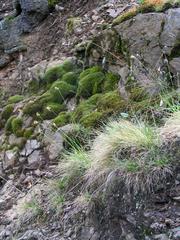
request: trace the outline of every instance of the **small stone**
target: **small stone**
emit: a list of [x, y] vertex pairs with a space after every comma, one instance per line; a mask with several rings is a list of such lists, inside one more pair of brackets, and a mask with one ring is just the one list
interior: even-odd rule
[[154, 239], [159, 240], [169, 240], [169, 237], [165, 234], [158, 234], [160, 235], [156, 235], [155, 234]]
[[7, 150], [9, 151], [5, 151], [3, 162], [3, 169], [6, 170], [10, 168], [14, 167], [15, 163], [17, 159], [17, 152], [13, 150]]

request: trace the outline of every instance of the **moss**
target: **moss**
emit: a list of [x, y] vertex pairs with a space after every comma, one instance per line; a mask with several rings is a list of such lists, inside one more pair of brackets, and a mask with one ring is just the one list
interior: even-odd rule
[[41, 115], [42, 119], [46, 120], [55, 118], [58, 114], [66, 109], [65, 106], [65, 105], [57, 103], [48, 103], [48, 104], [44, 106], [43, 110]]
[[83, 101], [79, 104], [75, 110], [72, 115], [72, 120], [76, 122], [77, 122], [85, 115], [89, 114], [91, 112], [95, 111], [97, 108], [97, 103], [99, 99], [100, 99], [103, 94], [96, 94], [92, 96], [88, 99]]
[[105, 80], [103, 88], [103, 92], [107, 92], [112, 91], [116, 89], [117, 89], [118, 83], [120, 78], [119, 75], [111, 73], [111, 72], [107, 73], [106, 72]]
[[71, 116], [72, 113], [68, 112], [61, 112], [53, 121], [53, 123], [57, 126], [55, 127], [60, 127], [65, 125], [66, 124], [70, 122]]
[[34, 101], [30, 101], [29, 103], [24, 106], [23, 111], [24, 114], [32, 116], [36, 115], [36, 113], [42, 112], [43, 108], [48, 102], [52, 102], [52, 97], [49, 91], [47, 91], [47, 92], [38, 97]]
[[75, 67], [72, 61], [68, 60], [66, 60], [62, 65], [63, 69], [66, 73], [69, 72], [71, 72], [75, 70]]
[[105, 79], [105, 75], [101, 72], [95, 72], [97, 73], [93, 73], [89, 74], [81, 79], [80, 79], [77, 92], [77, 97], [82, 97], [87, 98], [97, 93], [103, 92], [102, 91], [102, 85]]
[[132, 18], [137, 15], [137, 7], [134, 7], [130, 9], [119, 16], [118, 17], [114, 19], [113, 24], [113, 25], [117, 25], [124, 21], [128, 20], [128, 19]]
[[44, 80], [47, 84], [52, 83], [62, 77], [65, 72], [66, 72], [63, 67], [62, 65], [58, 65], [58, 66], [51, 68], [48, 70], [46, 72], [44, 76]]
[[77, 85], [78, 79], [78, 74], [74, 72], [69, 72], [65, 74], [64, 74], [61, 80], [69, 84], [73, 85]]
[[20, 137], [23, 135], [22, 127], [23, 123], [22, 119], [18, 117], [15, 118], [14, 117], [11, 123], [13, 133], [17, 136]]
[[23, 111], [24, 114], [27, 115], [33, 116], [37, 113], [42, 111], [42, 107], [44, 107], [37, 101], [34, 101], [30, 102], [24, 106]]
[[6, 135], [8, 135], [12, 133], [12, 122], [16, 117], [16, 115], [14, 115], [10, 117], [7, 121], [5, 125], [5, 129]]
[[15, 95], [13, 96], [8, 99], [8, 103], [10, 104], [15, 103], [17, 103], [23, 100], [24, 97], [21, 95]]
[[50, 93], [54, 102], [56, 102], [63, 103], [63, 102], [67, 97], [71, 97], [71, 96], [75, 95], [76, 89], [75, 87], [65, 82], [61, 81], [58, 81], [56, 82], [52, 85], [50, 89]]
[[24, 134], [23, 135], [25, 139], [30, 139], [32, 137], [34, 130], [34, 129], [35, 128], [31, 127], [29, 128], [28, 128], [24, 130]]
[[81, 79], [88, 75], [94, 73], [103, 71], [101, 70], [103, 69], [99, 66], [94, 66], [90, 68], [88, 68], [82, 72], [81, 71], [80, 78]]
[[37, 93], [40, 88], [40, 82], [34, 79], [30, 81], [29, 80], [28, 87], [28, 91], [32, 93]]
[[145, 90], [141, 87], [135, 87], [131, 89], [129, 93], [130, 93], [129, 99], [133, 101], [139, 102], [146, 99], [147, 98], [147, 94]]
[[74, 122], [78, 122], [81, 118], [83, 116], [95, 110], [96, 109], [96, 105], [90, 104], [89, 104], [85, 101], [81, 103], [80, 103], [78, 107], [75, 110], [72, 115], [72, 121]]
[[105, 94], [100, 98], [97, 104], [97, 107], [98, 111], [102, 111], [104, 112], [111, 113], [116, 112], [122, 110], [126, 107], [126, 103], [125, 102], [121, 97], [118, 91], [116, 90], [114, 91], [112, 91]]
[[80, 123], [85, 127], [90, 128], [97, 126], [100, 121], [102, 118], [103, 117], [103, 113], [94, 111], [94, 112], [89, 113], [84, 116], [80, 119]]
[[9, 105], [5, 106], [1, 113], [1, 118], [5, 120], [8, 120], [11, 115], [12, 114], [14, 109], [14, 105], [12, 104], [7, 104]]

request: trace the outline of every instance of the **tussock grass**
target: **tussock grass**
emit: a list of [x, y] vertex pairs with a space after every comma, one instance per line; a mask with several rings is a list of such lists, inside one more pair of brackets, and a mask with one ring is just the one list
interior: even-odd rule
[[86, 171], [87, 187], [88, 188], [94, 185], [96, 189], [101, 188], [106, 182], [112, 172], [117, 171], [119, 176], [127, 186], [128, 189], [133, 187], [134, 191], [150, 191], [161, 182], [165, 181], [166, 177], [171, 175], [170, 159], [161, 151], [161, 141], [158, 130], [139, 122], [135, 124], [124, 120], [120, 120], [118, 121], [113, 121], [106, 125], [103, 131], [99, 133], [93, 144], [92, 148], [90, 152], [91, 164], [90, 168]]
[[90, 164], [90, 159], [87, 152], [82, 148], [77, 146], [73, 148], [72, 149], [69, 153], [68, 151], [63, 154], [63, 158], [59, 165], [60, 173], [61, 173], [63, 178], [67, 179], [68, 183], [75, 183], [84, 173], [88, 168]]
[[179, 138], [180, 136], [180, 111], [176, 111], [178, 112], [173, 112], [169, 118], [166, 122], [165, 126], [161, 128], [160, 132], [161, 136], [161, 138], [165, 141], [166, 141], [173, 138], [178, 136]]

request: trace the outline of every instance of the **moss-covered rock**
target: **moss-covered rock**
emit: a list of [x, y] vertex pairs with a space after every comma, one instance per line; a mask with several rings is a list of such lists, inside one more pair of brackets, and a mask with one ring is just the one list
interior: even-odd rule
[[64, 74], [61, 80], [69, 84], [74, 85], [76, 86], [78, 81], [78, 74], [74, 72], [69, 72], [65, 74]]
[[23, 124], [23, 120], [21, 118], [17, 117], [15, 118], [13, 118], [11, 124], [12, 128], [12, 132], [17, 136], [19, 137], [23, 136], [23, 132], [22, 128]]
[[80, 124], [81, 124], [85, 127], [90, 128], [95, 127], [100, 124], [100, 122], [103, 116], [103, 113], [101, 112], [93, 111], [95, 112], [91, 112], [83, 116], [80, 120]]
[[48, 104], [46, 103], [52, 102], [52, 97], [49, 91], [45, 92], [47, 93], [42, 94], [42, 95], [37, 97], [34, 101], [30, 101], [25, 105], [23, 109], [23, 113], [26, 115], [29, 115], [34, 117], [36, 114], [37, 113], [41, 112], [43, 111], [43, 107], [46, 105]]
[[104, 73], [100, 72], [97, 72], [89, 74], [84, 77], [80, 79], [77, 92], [77, 97], [80, 97], [87, 98], [97, 93], [103, 92], [102, 91], [102, 85], [105, 79], [105, 77]]
[[80, 103], [72, 114], [72, 120], [73, 122], [77, 122], [84, 116], [92, 112], [97, 110], [97, 104], [99, 100], [103, 95], [104, 94], [96, 94], [92, 96], [89, 99], [85, 100], [84, 100]]
[[135, 88], [131, 88], [129, 92], [129, 99], [133, 101], [139, 102], [146, 99], [148, 95], [146, 91], [141, 87], [133, 87]]
[[111, 113], [123, 110], [126, 106], [126, 104], [124, 100], [120, 95], [118, 91], [119, 90], [115, 90], [104, 94], [99, 100], [97, 104], [97, 107], [98, 111], [109, 113]]
[[48, 83], [52, 83], [62, 77], [66, 72], [63, 67], [62, 65], [58, 65], [58, 66], [51, 68], [48, 70], [46, 72], [44, 76], [44, 79], [45, 83], [50, 84]]
[[112, 72], [107, 72], [109, 73], [106, 73], [105, 77], [105, 81], [103, 87], [103, 92], [107, 92], [112, 91], [116, 89], [117, 89], [118, 85], [118, 83], [120, 79], [119, 75], [111, 73]]
[[98, 72], [102, 72], [102, 68], [99, 66], [93, 66], [93, 67], [85, 69], [85, 70], [81, 72], [80, 76], [80, 80], [81, 79], [90, 74]]
[[137, 15], [138, 12], [137, 7], [134, 7], [130, 9], [122, 14], [116, 18], [114, 19], [113, 24], [113, 25], [117, 25], [124, 21], [129, 19]]
[[34, 128], [32, 127], [30, 127], [24, 130], [24, 134], [23, 135], [25, 139], [29, 139], [33, 136], [34, 130]]
[[10, 117], [7, 121], [5, 125], [5, 129], [6, 135], [8, 135], [12, 133], [12, 122], [14, 118], [15, 120], [16, 116], [17, 115], [14, 115]]
[[55, 102], [63, 103], [66, 98], [69, 97], [73, 97], [71, 96], [75, 95], [76, 91], [76, 87], [65, 82], [61, 81], [58, 81], [56, 82], [52, 85], [50, 89], [50, 93], [52, 97], [52, 100]]
[[10, 104], [17, 103], [23, 100], [25, 98], [21, 95], [13, 95], [15, 96], [11, 96], [8, 100], [9, 105]]
[[62, 112], [53, 120], [53, 124], [54, 123], [56, 127], [60, 127], [65, 125], [69, 123], [71, 119], [71, 114], [73, 113], [69, 112]]
[[44, 120], [52, 119], [56, 117], [58, 114], [66, 109], [65, 105], [57, 103], [48, 103], [48, 104], [44, 106], [41, 116]]
[[63, 69], [66, 73], [69, 72], [73, 72], [75, 69], [75, 67], [72, 61], [68, 60], [66, 60], [62, 65]]
[[30, 101], [29, 103], [25, 105], [23, 109], [23, 113], [26, 115], [29, 115], [34, 117], [36, 114], [37, 113], [42, 111], [43, 106], [37, 101]]
[[14, 105], [12, 104], [8, 104], [8, 105], [4, 107], [1, 113], [1, 119], [8, 120], [9, 118], [12, 114], [14, 109]]

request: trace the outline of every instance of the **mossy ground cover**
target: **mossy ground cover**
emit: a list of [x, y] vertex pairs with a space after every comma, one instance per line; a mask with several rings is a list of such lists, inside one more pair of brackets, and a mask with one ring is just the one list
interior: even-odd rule
[[117, 25], [124, 21], [125, 21], [132, 18], [138, 14], [139, 13], [156, 12], [162, 12], [170, 8], [176, 7], [180, 6], [180, 4], [179, 0], [141, 0], [139, 6], [130, 8], [130, 9], [123, 13], [115, 19], [114, 18], [113, 25]]
[[[93, 128], [97, 126], [108, 117], [112, 115], [116, 116], [120, 113], [129, 110], [129, 106], [125, 100], [121, 96], [117, 89], [118, 89], [119, 76], [110, 72], [105, 71], [99, 66], [94, 66], [86, 69], [80, 72], [78, 68], [68, 61], [47, 71], [44, 76], [44, 81], [50, 85], [46, 91], [38, 96], [34, 97], [24, 105], [23, 110], [22, 108], [23, 115], [27, 115], [32, 117], [39, 122], [39, 121], [55, 119], [51, 122], [59, 127], [69, 123], [81, 123], [84, 127]], [[143, 89], [137, 86], [129, 88], [131, 106], [133, 106], [134, 111], [139, 110], [139, 108], [144, 107], [144, 102], [147, 97]], [[23, 135], [23, 133], [12, 124], [12, 122], [17, 123], [14, 120], [14, 116], [11, 118], [14, 107], [14, 104], [8, 104], [3, 110], [0, 117], [8, 120], [6, 124], [6, 132], [12, 132], [17, 135]], [[72, 112], [67, 112], [67, 108], [66, 104], [68, 100], [72, 98], [73, 96], [76, 100], [77, 105]], [[8, 102], [18, 102], [25, 97], [16, 96], [9, 98]], [[24, 135], [31, 138], [31, 131], [24, 130]]]

